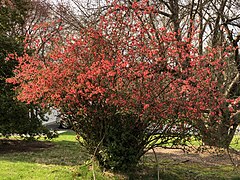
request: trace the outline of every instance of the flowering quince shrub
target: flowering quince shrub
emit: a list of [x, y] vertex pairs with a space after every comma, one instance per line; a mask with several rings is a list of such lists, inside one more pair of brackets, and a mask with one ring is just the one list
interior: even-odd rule
[[[175, 33], [169, 32], [152, 20], [157, 16], [153, 7], [145, 0], [130, 4], [112, 3], [105, 15], [100, 17], [99, 23], [95, 26], [80, 30], [78, 34], [69, 35], [63, 38], [55, 36], [51, 36], [51, 49], [44, 54], [35, 53], [30, 56], [26, 53], [18, 59], [19, 64], [15, 71], [15, 76], [7, 81], [19, 85], [17, 89], [19, 100], [31, 103], [38, 103], [44, 106], [52, 106], [60, 110], [63, 115], [68, 117], [78, 135], [80, 141], [97, 159], [103, 168], [118, 170], [125, 170], [136, 165], [141, 157], [148, 150], [156, 146], [162, 146], [167, 143], [179, 143], [182, 139], [192, 136], [190, 128], [198, 126], [214, 117], [215, 124], [221, 121], [220, 107], [225, 107], [226, 102], [231, 103], [223, 94], [219, 82], [226, 65], [225, 60], [228, 56], [227, 52], [219, 55], [219, 51], [210, 48], [207, 54], [199, 55], [188, 38], [180, 42], [176, 40]], [[235, 105], [239, 102], [235, 100]]]

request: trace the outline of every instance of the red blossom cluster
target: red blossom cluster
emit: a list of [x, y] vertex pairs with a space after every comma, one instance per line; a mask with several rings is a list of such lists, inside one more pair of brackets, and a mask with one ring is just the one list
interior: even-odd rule
[[220, 54], [220, 49], [208, 49], [204, 55], [199, 55], [192, 44], [192, 40], [186, 38], [180, 42], [176, 38], [176, 33], [169, 32], [163, 27], [155, 22], [151, 22], [152, 17], [156, 16], [154, 7], [148, 5], [147, 1], [141, 1], [141, 3], [134, 2], [131, 7], [123, 4], [114, 3], [105, 15], [100, 18], [100, 22], [94, 27], [89, 27], [80, 31], [79, 34], [60, 38], [55, 36], [51, 38], [52, 46], [50, 50], [45, 52], [44, 57], [36, 53], [29, 55], [26, 53], [21, 57], [18, 58], [19, 64], [15, 72], [15, 77], [8, 79], [8, 82], [19, 84], [17, 89], [19, 93], [18, 99], [22, 101], [44, 104], [45, 105], [52, 105], [60, 109], [67, 104], [70, 109], [75, 108], [78, 113], [88, 113], [88, 110], [92, 108], [94, 103], [98, 103], [103, 108], [106, 106], [114, 106], [120, 111], [130, 111], [137, 115], [144, 120], [147, 118], [153, 120], [163, 118], [163, 119], [184, 118], [195, 120], [202, 118], [204, 112], [209, 112], [210, 116], [221, 116], [219, 109], [227, 100], [223, 93], [219, 84], [219, 79], [221, 79], [221, 71], [224, 71], [225, 65], [225, 59], [229, 54]]

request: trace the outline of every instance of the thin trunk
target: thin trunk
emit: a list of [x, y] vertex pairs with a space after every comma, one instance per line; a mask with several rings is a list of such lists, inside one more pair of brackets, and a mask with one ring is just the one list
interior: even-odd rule
[[217, 12], [217, 16], [214, 27], [213, 32], [212, 43], [212, 47], [217, 47], [219, 44], [219, 39], [220, 41], [219, 35], [219, 31], [221, 24], [220, 25], [221, 18], [224, 13], [224, 10], [226, 6], [227, 0], [223, 0], [221, 3], [219, 10]]
[[174, 31], [176, 34], [175, 36], [178, 42], [179, 41], [181, 40], [181, 34], [179, 30], [180, 30], [180, 25], [179, 12], [180, 14], [179, 9], [179, 5], [178, 0], [170, 0], [169, 2], [171, 10], [172, 15], [171, 18], [172, 22], [173, 22]]
[[199, 49], [199, 54], [202, 55], [203, 53], [203, 32], [204, 34], [203, 29], [203, 5], [202, 0], [200, 0], [199, 3], [199, 24], [200, 22], [199, 31], [200, 29], [199, 36], [199, 46], [198, 51]]

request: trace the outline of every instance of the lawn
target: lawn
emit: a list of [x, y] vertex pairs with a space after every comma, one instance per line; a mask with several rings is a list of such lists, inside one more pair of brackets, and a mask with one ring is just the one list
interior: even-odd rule
[[87, 166], [83, 164], [89, 157], [81, 148], [78, 143], [75, 139], [75, 134], [72, 132], [69, 132], [62, 134], [57, 138], [51, 141], [51, 146], [42, 148], [36, 149], [32, 151], [24, 152], [18, 152], [6, 153], [0, 154], [0, 165], [1, 169], [0, 174], [0, 179], [11, 179], [15, 180], [24, 179], [44, 180], [59, 179], [63, 180], [74, 179], [86, 179], [87, 177], [92, 175], [92, 172], [88, 170]]
[[[37, 146], [37, 148], [30, 149], [26, 147], [26, 152], [19, 152], [14, 150], [10, 153], [0, 149], [0, 165], [1, 169], [0, 174], [0, 179], [16, 180], [23, 179], [45, 180], [58, 179], [62, 180], [75, 179], [81, 179], [85, 180], [92, 179], [93, 173], [91, 163], [86, 163], [89, 158], [88, 154], [81, 148], [75, 138], [75, 134], [72, 132], [68, 132], [62, 134], [57, 138], [49, 142], [44, 141], [42, 146]], [[147, 179], [145, 180], [157, 179], [158, 173], [161, 179], [171, 180], [172, 179], [199, 179], [203, 180], [212, 179], [231, 179], [240, 180], [240, 169], [231, 165], [230, 161], [224, 156], [211, 155], [207, 157], [205, 156], [202, 157], [198, 154], [185, 154], [179, 151], [173, 150], [156, 149], [158, 159], [158, 163], [156, 163], [153, 152], [147, 153], [143, 158], [138, 168], [135, 173], [128, 173], [129, 179]], [[100, 179], [126, 179], [126, 175], [119, 175], [108, 172], [102, 174], [100, 171], [95, 165], [94, 171], [97, 180]], [[234, 160], [238, 160], [239, 156], [233, 155]], [[233, 143], [235, 148], [239, 148], [240, 146]], [[237, 138], [233, 139], [235, 143]]]

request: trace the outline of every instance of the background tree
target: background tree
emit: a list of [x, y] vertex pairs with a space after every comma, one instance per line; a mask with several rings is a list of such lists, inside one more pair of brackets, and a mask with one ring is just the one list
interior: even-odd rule
[[[228, 65], [224, 71], [223, 75], [219, 72], [212, 70], [214, 77], [218, 78], [218, 88], [221, 93], [228, 98], [235, 100], [239, 97], [239, 49], [238, 45], [239, 39], [238, 32], [240, 31], [239, 26], [239, 1], [218, 0], [214, 1], [202, 0], [191, 0], [187, 1], [171, 0], [167, 1], [163, 0], [157, 0], [155, 1], [148, 1], [149, 5], [153, 5], [155, 9], [155, 16], [152, 16], [151, 21], [157, 25], [163, 25], [168, 29], [174, 31], [177, 39], [183, 41], [192, 41], [198, 49], [200, 54], [204, 54], [207, 53], [206, 46], [215, 47], [221, 46], [225, 48], [222, 49], [220, 54], [226, 52], [226, 48], [229, 44], [235, 49], [232, 53], [232, 56], [225, 60]], [[232, 112], [228, 112], [229, 103], [227, 101], [226, 104], [218, 109], [221, 111], [222, 117], [220, 121], [212, 117], [209, 119], [204, 118], [199, 120], [196, 126], [200, 133], [205, 144], [222, 147], [228, 147], [239, 123], [239, 110], [236, 106]], [[191, 33], [198, 30], [198, 37], [193, 37]], [[203, 111], [203, 115], [212, 111], [209, 109]], [[185, 67], [189, 67], [189, 62], [186, 62]], [[132, 5], [133, 1], [125, 1]]]
[[[31, 2], [26, 0], [20, 1], [6, 1], [2, 0], [0, 8], [0, 74], [0, 133], [7, 136], [13, 133], [17, 133], [21, 135], [28, 135], [33, 138], [36, 135], [47, 134], [50, 138], [51, 133], [46, 129], [48, 128], [42, 126], [42, 122], [43, 114], [38, 110], [33, 110], [33, 105], [27, 105], [17, 100], [15, 94], [13, 90], [14, 86], [11, 84], [5, 82], [7, 78], [14, 76], [13, 70], [18, 63], [15, 58], [15, 56], [19, 56], [23, 54], [24, 48], [24, 41], [27, 30], [26, 27], [26, 23], [29, 27], [28, 20], [29, 14], [33, 7]], [[9, 57], [8, 54], [13, 54]]]

